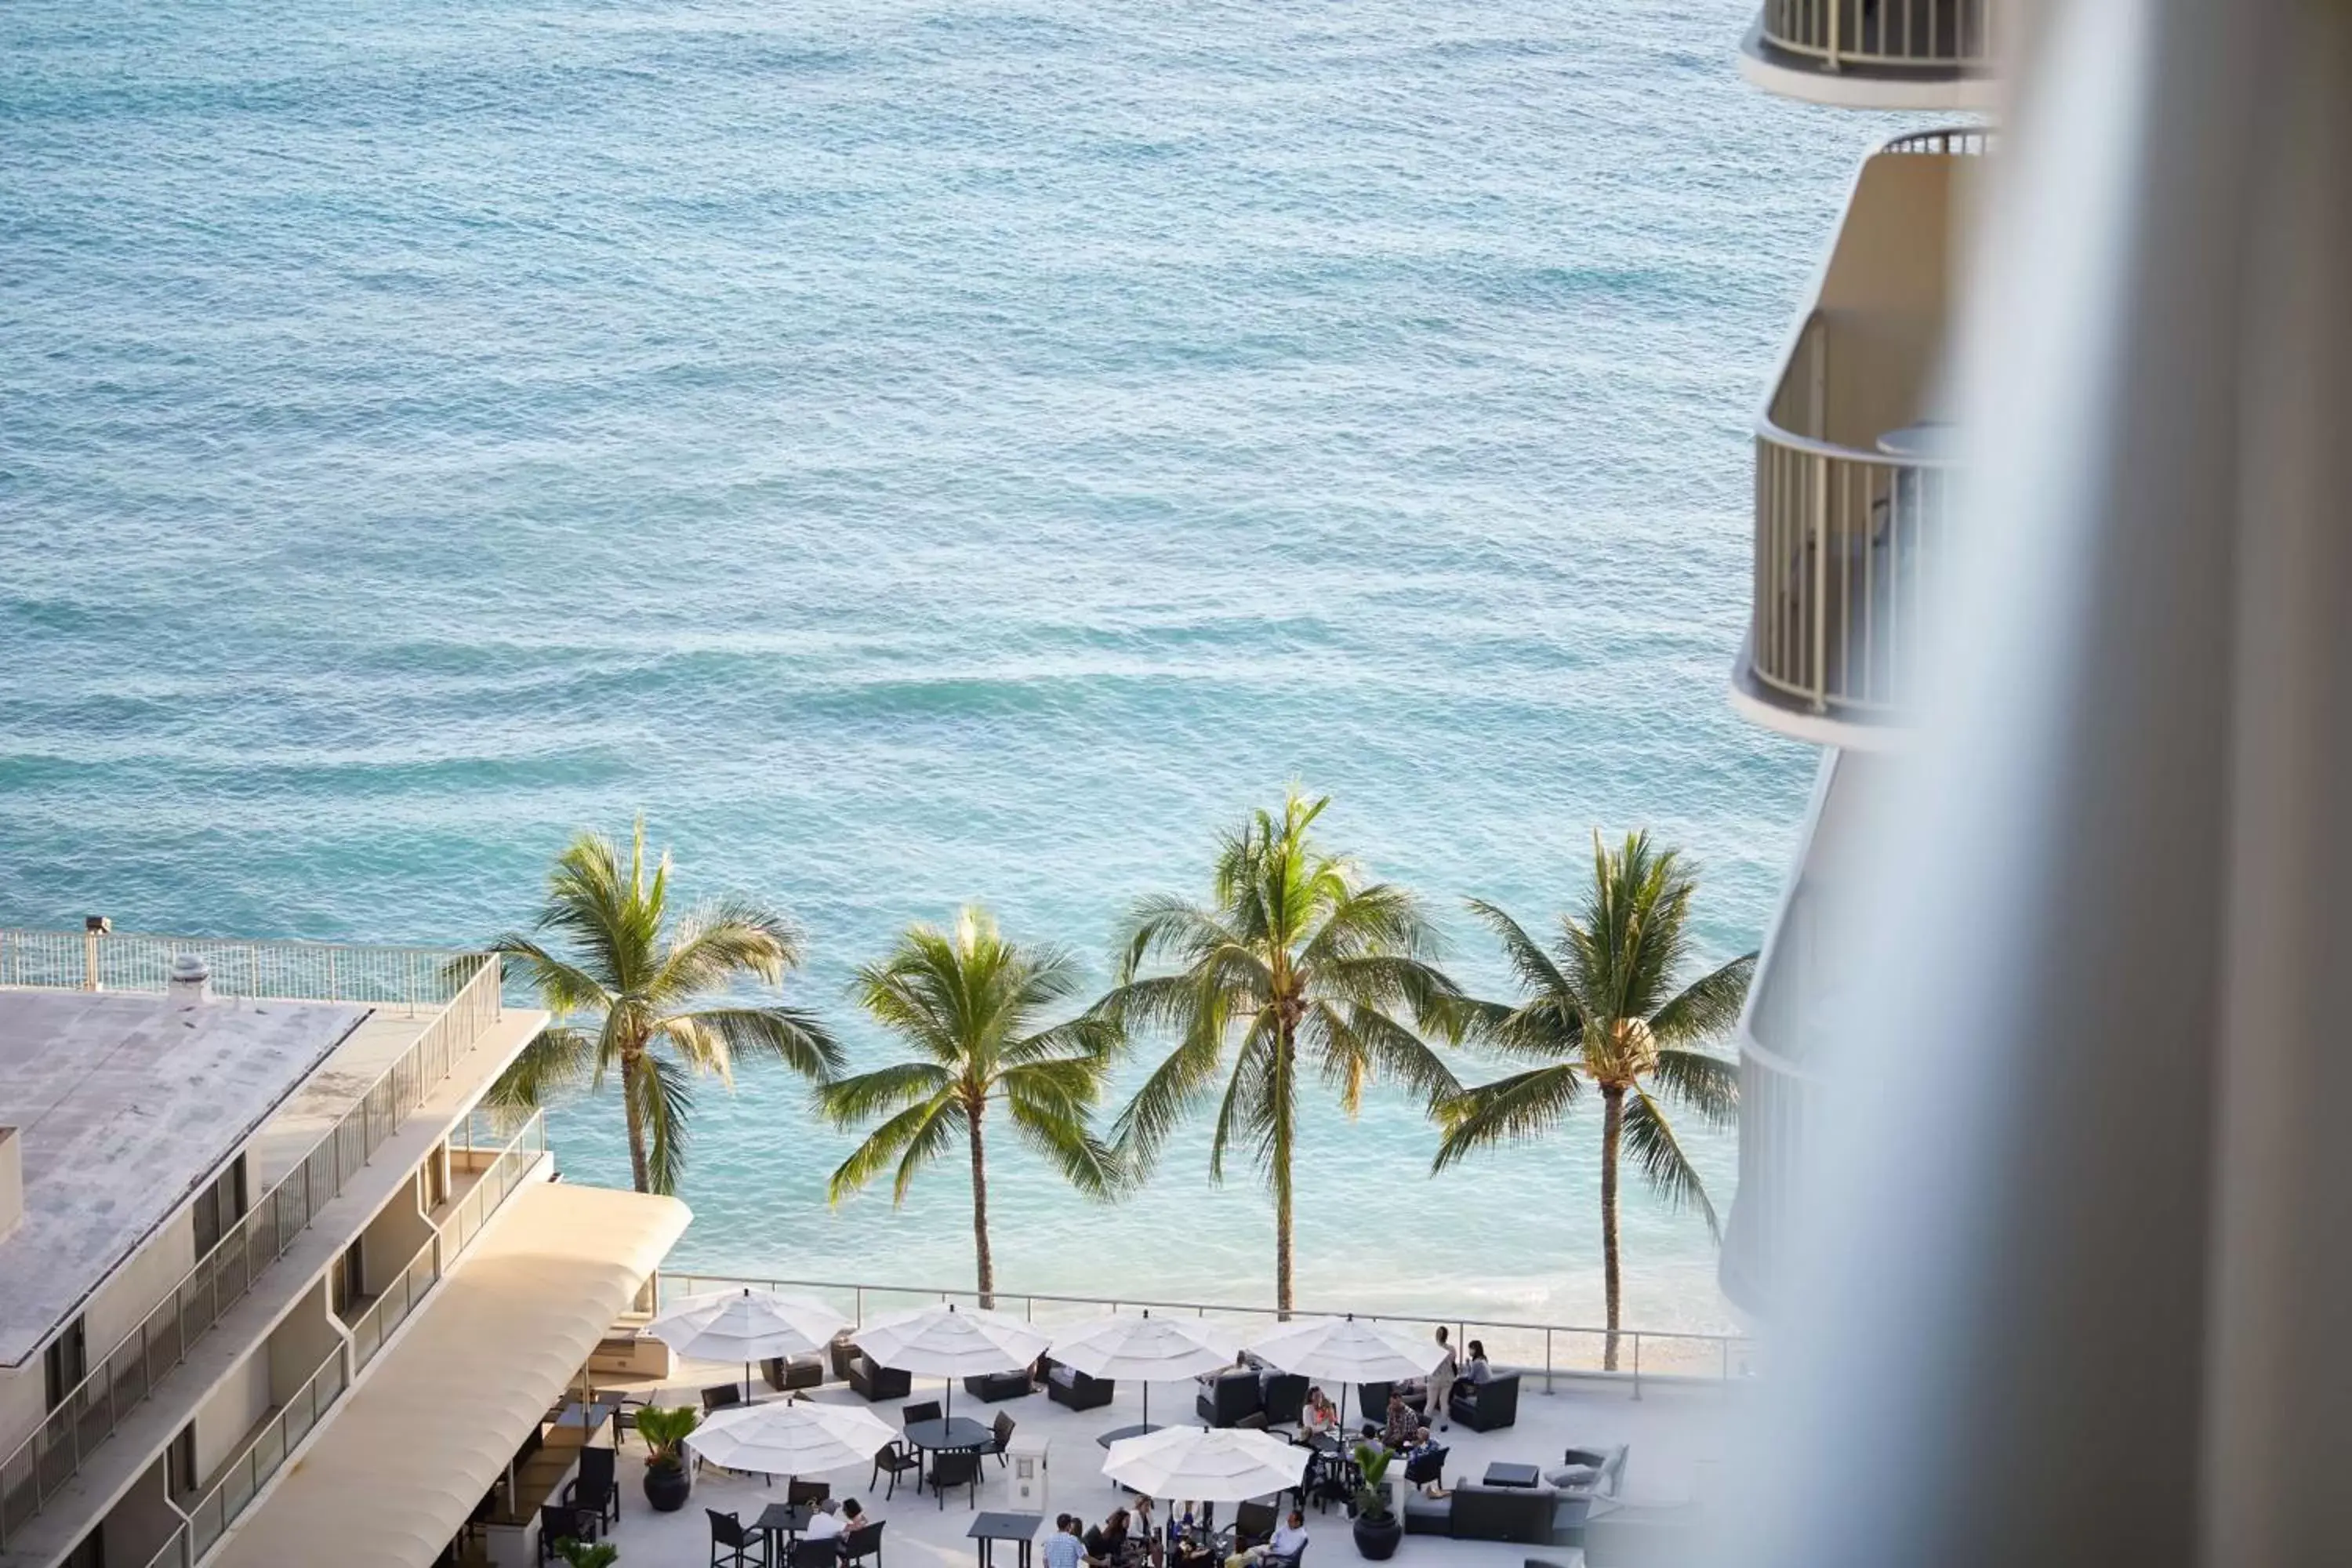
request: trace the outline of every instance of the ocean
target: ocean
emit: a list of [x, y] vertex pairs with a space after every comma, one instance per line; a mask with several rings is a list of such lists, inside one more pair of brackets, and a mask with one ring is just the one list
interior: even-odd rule
[[[1103, 975], [1113, 928], [1139, 894], [1202, 891], [1215, 833], [1295, 783], [1332, 795], [1328, 839], [1430, 899], [1466, 983], [1499, 991], [1501, 966], [1460, 908], [1474, 894], [1544, 921], [1582, 889], [1591, 829], [1651, 828], [1702, 867], [1697, 931], [1711, 963], [1759, 942], [1794, 841], [1812, 753], [1735, 720], [1723, 693], [1745, 618], [1752, 412], [1858, 157], [1893, 122], [1777, 101], [1736, 79], [1744, 0], [1114, 5], [1075, 0], [466, 0], [160, 6], [121, 0], [13, 0], [0, 21], [0, 921], [458, 944], [529, 921], [551, 857], [575, 829], [647, 818], [688, 895], [741, 891], [789, 908], [813, 949], [791, 994], [829, 1015], [864, 1063], [888, 1048], [845, 1001], [845, 976], [907, 923], [984, 901], [1016, 938], [1067, 945]], [[1595, 1120], [1431, 1181], [1432, 1131], [1410, 1104], [1379, 1091], [1354, 1125], [1318, 1099], [1298, 1171], [1303, 1300], [1591, 1322], [1600, 1314]], [[945, 1163], [894, 1214], [885, 1192], [827, 1209], [821, 1187], [848, 1141], [812, 1121], [796, 1081], [753, 1068], [699, 1106], [679, 1266], [922, 1285], [971, 1279], [967, 1184]], [[1013, 1289], [1270, 1300], [1267, 1204], [1248, 1180], [1210, 1188], [1202, 1124], [1127, 1205], [1093, 1207], [1002, 1145], [993, 1183], [1000, 1279]], [[1724, 1326], [1705, 1226], [1632, 1187], [1625, 1210], [1629, 1323]], [[551, 1126], [572, 1179], [626, 1183], [615, 1101], [562, 1104]], [[1685, 1127], [1719, 1203], [1732, 1195], [1733, 1140]]]

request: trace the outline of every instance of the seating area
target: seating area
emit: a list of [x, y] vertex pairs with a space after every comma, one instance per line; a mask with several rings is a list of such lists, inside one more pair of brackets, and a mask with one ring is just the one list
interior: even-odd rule
[[[887, 1521], [894, 1551], [976, 1564], [971, 1522], [985, 1512], [1076, 1513], [1093, 1523], [1131, 1497], [1102, 1477], [1102, 1434], [1140, 1421], [1142, 1387], [1039, 1365], [1036, 1376], [946, 1381], [873, 1369], [854, 1352], [843, 1359], [848, 1373], [799, 1392], [818, 1401], [866, 1401], [895, 1430], [929, 1421], [971, 1422], [984, 1436], [971, 1448], [920, 1453], [902, 1437], [854, 1468], [823, 1477], [762, 1479], [705, 1467], [681, 1512], [656, 1514], [638, 1491], [641, 1447], [625, 1433], [612, 1516], [601, 1519], [603, 1537], [620, 1545], [623, 1562], [733, 1563], [709, 1514], [734, 1515], [748, 1540], [742, 1563], [767, 1568], [825, 1568], [797, 1552], [797, 1532], [753, 1528], [762, 1517], [782, 1521], [812, 1485], [828, 1484], [835, 1499], [857, 1498], [870, 1519]], [[1476, 1396], [1486, 1426], [1456, 1418], [1435, 1469], [1447, 1496], [1420, 1496], [1421, 1468], [1399, 1463], [1390, 1473], [1407, 1535], [1397, 1560], [1432, 1568], [1521, 1568], [1532, 1557], [1565, 1568], [1646, 1561], [1650, 1544], [1685, 1535], [1730, 1402], [1719, 1389], [1653, 1383], [1636, 1403], [1625, 1384], [1561, 1379], [1554, 1394], [1502, 1372]], [[1155, 1385], [1152, 1417], [1283, 1429], [1296, 1426], [1306, 1385], [1237, 1369], [1201, 1384]], [[1346, 1510], [1338, 1493], [1307, 1504], [1307, 1529], [1323, 1568], [1356, 1560]], [[731, 1369], [740, 1395], [741, 1367], [686, 1363], [660, 1397], [722, 1386]], [[563, 1502], [603, 1509], [597, 1477], [583, 1471], [583, 1489], [565, 1492]], [[1533, 1479], [1530, 1486], [1490, 1479], [1492, 1467]], [[1239, 1510], [1219, 1509], [1222, 1524]]]

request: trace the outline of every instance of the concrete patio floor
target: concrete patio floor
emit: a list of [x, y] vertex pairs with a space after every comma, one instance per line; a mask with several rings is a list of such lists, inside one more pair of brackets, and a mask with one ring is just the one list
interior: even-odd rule
[[[1739, 1396], [1738, 1385], [1646, 1381], [1637, 1402], [1629, 1382], [1561, 1377], [1548, 1395], [1538, 1373], [1523, 1385], [1516, 1426], [1483, 1435], [1456, 1426], [1438, 1437], [1450, 1446], [1446, 1483], [1478, 1479], [1493, 1460], [1557, 1466], [1565, 1448], [1631, 1445], [1621, 1498], [1633, 1503], [1673, 1503], [1698, 1500], [1713, 1491], [1727, 1424]], [[1043, 1437], [1047, 1444], [1043, 1500], [1025, 1504], [1014, 1497], [1011, 1472], [989, 1461], [979, 1494], [977, 1510], [1071, 1511], [1095, 1522], [1129, 1497], [1103, 1476], [1098, 1433], [1142, 1419], [1139, 1388], [1123, 1383], [1109, 1406], [1075, 1413], [1038, 1393], [989, 1405], [956, 1388], [953, 1411], [987, 1422], [1001, 1411], [1015, 1418], [1018, 1438]], [[702, 1568], [710, 1559], [707, 1508], [735, 1512], [748, 1524], [770, 1503], [783, 1500], [784, 1483], [704, 1469], [684, 1510], [658, 1515], [646, 1503], [640, 1483], [642, 1447], [632, 1432], [624, 1439], [622, 1521], [609, 1538], [619, 1546], [622, 1568]], [[863, 1466], [822, 1477], [836, 1499], [857, 1498], [870, 1518], [887, 1521], [881, 1560], [891, 1568], [976, 1568], [978, 1545], [965, 1536], [975, 1512], [963, 1491], [950, 1492], [944, 1504], [902, 1479], [892, 1498]], [[1570, 1549], [1409, 1535], [1394, 1561], [1428, 1568], [1517, 1568], [1532, 1555], [1574, 1568], [1581, 1553]], [[1321, 1568], [1357, 1559], [1345, 1512], [1307, 1510], [1307, 1528]], [[665, 1402], [693, 1403], [697, 1386], [740, 1379], [741, 1370], [688, 1363], [665, 1384]], [[1192, 1416], [1192, 1384], [1155, 1384], [1150, 1415], [1161, 1426]], [[832, 1382], [806, 1396], [830, 1402], [862, 1403], [845, 1384]], [[918, 1378], [911, 1399], [945, 1399], [940, 1381]], [[900, 1400], [871, 1406], [887, 1426], [898, 1426]], [[1007, 1545], [997, 1562], [1014, 1568], [1016, 1554]]]

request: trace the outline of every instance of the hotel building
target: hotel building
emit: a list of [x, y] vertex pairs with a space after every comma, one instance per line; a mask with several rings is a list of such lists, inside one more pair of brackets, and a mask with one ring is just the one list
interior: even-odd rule
[[463, 1530], [521, 1526], [476, 1516], [496, 1481], [521, 1516], [572, 1464], [543, 1424], [603, 1337], [634, 1307], [688, 1215], [676, 1200], [561, 1184], [539, 1121], [486, 1115], [482, 1097], [547, 1018], [503, 1000], [497, 957], [417, 950], [116, 935], [94, 920], [86, 932], [0, 931], [0, 1568], [266, 1568], [331, 1560], [347, 1567], [432, 1563]]
[[[1862, 158], [1827, 255], [1793, 318], [1755, 426], [1751, 622], [1730, 683], [1733, 706], [1750, 721], [1822, 749], [1796, 858], [1738, 1033], [1742, 1068], [1739, 1185], [1718, 1273], [1725, 1293], [1750, 1313], [1769, 1316], [1773, 1269], [1788, 1237], [1790, 1163], [1809, 1115], [1808, 1021], [1824, 1006], [1836, 969], [1820, 926], [1833, 889], [1856, 875], [1857, 800], [1877, 759], [1900, 742], [1922, 669], [1923, 611], [1936, 598], [1939, 550], [1956, 475], [1942, 360], [1967, 248], [1970, 196], [1993, 133], [1976, 126], [1898, 134]], [[1990, 0], [1766, 0], [1743, 46], [1738, 68], [1750, 83], [1782, 97], [1833, 107], [1931, 113], [1990, 110], [1997, 5]]]

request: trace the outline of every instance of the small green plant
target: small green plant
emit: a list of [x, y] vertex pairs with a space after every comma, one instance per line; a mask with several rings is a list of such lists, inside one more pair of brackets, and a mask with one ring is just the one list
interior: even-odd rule
[[1357, 1445], [1353, 1457], [1360, 1479], [1355, 1494], [1355, 1511], [1359, 1517], [1382, 1521], [1390, 1516], [1389, 1493], [1383, 1483], [1386, 1471], [1393, 1457], [1386, 1447], [1367, 1441]]
[[674, 1469], [682, 1464], [682, 1443], [699, 1425], [700, 1413], [691, 1406], [649, 1407], [638, 1411], [635, 1423], [637, 1432], [647, 1447], [646, 1463], [650, 1468]]
[[608, 1542], [591, 1543], [566, 1537], [555, 1542], [555, 1550], [572, 1568], [609, 1568], [619, 1557], [617, 1546]]

